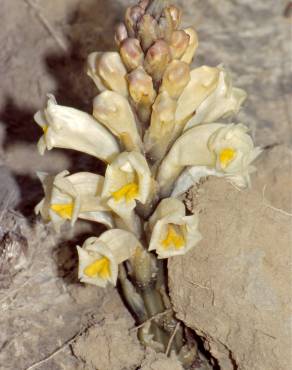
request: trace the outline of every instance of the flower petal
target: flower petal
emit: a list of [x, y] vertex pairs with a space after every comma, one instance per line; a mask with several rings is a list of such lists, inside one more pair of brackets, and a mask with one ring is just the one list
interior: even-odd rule
[[[39, 141], [38, 146], [41, 154], [43, 154], [45, 149], [51, 150], [53, 147], [77, 150], [94, 156], [109, 163], [115, 155], [119, 153], [119, 147], [117, 142], [113, 135], [104, 127], [96, 121], [93, 117], [86, 113], [80, 111], [73, 108], [61, 106], [57, 104], [53, 96], [50, 95], [48, 101], [47, 105], [42, 114], [46, 119], [46, 123], [47, 127], [43, 135]], [[39, 122], [40, 112], [35, 115], [35, 119]]]
[[214, 167], [216, 160], [215, 154], [208, 148], [208, 141], [211, 135], [225, 125], [223, 124], [217, 124], [212, 124], [197, 126], [187, 131], [177, 139], [162, 162], [158, 170], [157, 180], [160, 187], [161, 195], [166, 196], [170, 194], [173, 185], [175, 181], [184, 168], [188, 166], [207, 166]]
[[140, 151], [142, 147], [141, 139], [138, 130], [134, 114], [127, 99], [116, 92], [109, 91], [105, 91], [94, 99], [93, 106], [94, 106], [93, 115], [103, 124], [116, 136], [121, 140], [127, 150], [136, 150]]
[[188, 46], [186, 50], [180, 59], [182, 59], [180, 60], [189, 64], [192, 62], [194, 55], [198, 47], [198, 36], [195, 30], [191, 27], [184, 29], [184, 31], [189, 37], [189, 42]]
[[211, 169], [205, 166], [192, 166], [194, 167], [189, 167], [184, 170], [175, 182], [174, 187], [172, 191], [171, 196], [176, 198], [183, 194], [190, 188], [195, 185], [199, 183], [201, 179], [210, 176], [214, 176], [221, 177], [224, 175], [223, 174], [214, 169]]
[[213, 93], [208, 96], [198, 107], [195, 114], [185, 126], [184, 131], [194, 126], [202, 123], [206, 123], [217, 122], [218, 119], [222, 117], [226, 117], [233, 114], [237, 114], [239, 110], [247, 95], [245, 91], [237, 88], [233, 88], [231, 78], [229, 74], [222, 68], [220, 68], [220, 72], [218, 84], [216, 88]]
[[193, 70], [190, 72], [191, 80], [185, 88], [178, 100], [178, 104], [176, 112], [176, 122], [182, 122], [194, 114], [199, 105], [214, 91], [217, 85], [219, 76], [219, 69], [206, 66], [202, 66]]
[[108, 89], [114, 91], [126, 97], [128, 96], [128, 89], [127, 85], [126, 76], [127, 72], [125, 67], [118, 52], [93, 52], [88, 57], [88, 75], [92, 78], [100, 92]]
[[149, 251], [155, 250], [158, 255], [158, 258], [167, 258], [173, 256], [182, 255], [186, 253], [198, 243], [201, 239], [201, 235], [198, 229], [198, 215], [185, 216], [185, 205], [180, 201], [173, 198], [166, 198], [160, 202], [156, 210], [150, 219], [147, 227], [151, 233], [151, 237], [149, 245]]

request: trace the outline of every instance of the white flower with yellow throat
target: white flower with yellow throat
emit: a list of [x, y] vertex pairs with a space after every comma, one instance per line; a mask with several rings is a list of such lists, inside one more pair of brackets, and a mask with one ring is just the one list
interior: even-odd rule
[[121, 219], [125, 223], [126, 228], [138, 234], [140, 233], [140, 228], [139, 221], [134, 211], [137, 202], [144, 204], [147, 202], [153, 190], [154, 181], [151, 176], [151, 173], [146, 160], [144, 156], [138, 152], [122, 152], [106, 169], [104, 185], [102, 193], [102, 197], [107, 200], [108, 205]]
[[41, 214], [45, 222], [52, 222], [53, 226], [58, 233], [62, 225], [69, 221], [72, 227], [78, 218], [101, 223], [110, 228], [114, 226], [114, 222], [110, 209], [101, 198], [101, 194], [104, 180], [103, 176], [98, 175], [87, 172], [82, 172], [70, 175], [68, 171], [64, 171], [55, 176], [49, 175], [45, 173], [37, 173], [40, 179], [44, 188], [45, 196], [35, 208], [35, 212]]
[[201, 235], [198, 229], [198, 215], [186, 216], [184, 203], [174, 198], [167, 198], [162, 200], [149, 220], [148, 227], [151, 232], [151, 237], [149, 245], [149, 251], [155, 250], [160, 259], [184, 254], [197, 245], [197, 244], [201, 239]]
[[79, 259], [79, 270], [78, 274], [81, 282], [104, 287], [109, 283], [113, 285], [116, 285], [118, 274], [118, 265], [133, 256], [138, 247], [139, 249], [143, 248], [137, 238], [131, 233], [127, 231], [118, 229], [113, 229], [105, 232], [98, 237], [92, 237], [87, 239], [84, 243], [82, 247], [77, 246], [77, 248]]

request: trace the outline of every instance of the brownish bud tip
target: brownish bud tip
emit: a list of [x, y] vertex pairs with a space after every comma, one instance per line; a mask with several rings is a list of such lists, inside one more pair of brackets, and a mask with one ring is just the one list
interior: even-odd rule
[[163, 40], [157, 40], [149, 49], [146, 55], [145, 62], [144, 66], [147, 72], [152, 76], [153, 80], [157, 83], [161, 81], [164, 71], [171, 59], [170, 49], [167, 43]]
[[188, 46], [183, 54], [180, 59], [185, 62], [189, 64], [191, 63], [198, 46], [198, 37], [196, 31], [191, 27], [188, 28], [183, 31], [188, 35], [189, 35], [189, 41]]
[[125, 23], [130, 37], [134, 37], [136, 34], [136, 29], [137, 23], [141, 18], [144, 15], [145, 11], [144, 9], [137, 5], [132, 7], [127, 8], [125, 16]]
[[128, 34], [127, 29], [124, 23], [120, 23], [116, 28], [115, 37], [115, 41], [118, 47], [120, 47], [121, 43], [127, 38], [128, 38]]
[[143, 0], [139, 1], [138, 5], [143, 9], [146, 10], [147, 6], [148, 7], [150, 0]]
[[136, 68], [143, 64], [144, 56], [143, 52], [141, 48], [139, 40], [134, 38], [126, 38], [121, 44], [120, 50], [120, 54], [125, 65], [129, 72]]
[[164, 8], [168, 5], [169, 1], [170, 0], [151, 0], [149, 5], [147, 8], [147, 13], [151, 14], [154, 17], [158, 20], [160, 17]]
[[160, 37], [168, 42], [170, 41], [172, 33], [174, 29], [173, 27], [173, 23], [171, 15], [168, 8], [164, 8], [162, 12], [162, 14], [159, 20]]
[[179, 59], [184, 54], [187, 49], [189, 45], [190, 40], [190, 36], [185, 32], [182, 30], [177, 30], [175, 31], [174, 31], [171, 37], [170, 43], [170, 47], [171, 53], [173, 59]]
[[145, 14], [141, 19], [138, 24], [137, 26], [138, 30], [138, 34], [143, 50], [145, 51], [158, 39], [159, 33], [158, 25], [156, 20], [149, 14]]
[[168, 6], [167, 9], [170, 15], [172, 20], [173, 28], [176, 29], [178, 28], [181, 22], [182, 12], [180, 9], [174, 6]]

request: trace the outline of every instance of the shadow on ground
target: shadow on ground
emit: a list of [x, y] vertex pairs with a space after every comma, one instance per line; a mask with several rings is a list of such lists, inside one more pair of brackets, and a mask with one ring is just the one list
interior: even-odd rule
[[[68, 46], [67, 51], [63, 53], [59, 52], [50, 53], [44, 58], [48, 73], [55, 81], [57, 87], [55, 91], [47, 91], [54, 94], [59, 104], [71, 106], [91, 113], [92, 98], [96, 95], [97, 91], [90, 79], [86, 75], [86, 58], [89, 53], [96, 50], [113, 50], [114, 46], [112, 34], [116, 23], [122, 19], [123, 9], [115, 0], [92, 0], [80, 4], [71, 14], [70, 19], [63, 25], [62, 30]], [[33, 117], [37, 108], [19, 106], [12, 96], [7, 96], [5, 105], [0, 114], [0, 121], [5, 127], [4, 151], [13, 145], [26, 143], [31, 144], [36, 143], [42, 133], [40, 129], [34, 122]], [[33, 207], [38, 202], [42, 195], [41, 185], [37, 179], [25, 174], [14, 174], [21, 193], [20, 201], [17, 207], [26, 217], [31, 218], [33, 213]], [[69, 157], [71, 165], [68, 169], [70, 172], [87, 171], [102, 172], [105, 167], [94, 158], [83, 154], [71, 151], [62, 151]]]

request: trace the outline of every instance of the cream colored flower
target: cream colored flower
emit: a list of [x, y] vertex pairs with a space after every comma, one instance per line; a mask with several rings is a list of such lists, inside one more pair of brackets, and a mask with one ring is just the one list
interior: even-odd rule
[[214, 154], [208, 149], [208, 141], [211, 135], [217, 130], [224, 126], [224, 124], [216, 124], [212, 124], [197, 126], [187, 131], [177, 139], [162, 162], [158, 170], [157, 179], [160, 188], [161, 196], [169, 196], [172, 190], [174, 183], [186, 166], [201, 166], [214, 167], [216, 159]]
[[251, 164], [259, 155], [263, 150], [259, 147], [255, 147], [252, 138], [246, 133], [250, 130], [242, 124], [230, 124], [213, 133], [209, 140], [208, 145], [209, 149], [215, 154], [216, 158], [215, 168], [219, 173], [223, 173], [229, 181], [239, 187], [243, 187], [250, 186], [250, 174], [256, 169]]
[[88, 57], [88, 69], [87, 73], [92, 79], [95, 83], [99, 91], [110, 90], [114, 91], [126, 97], [128, 96], [128, 89], [127, 85], [126, 76], [127, 72], [125, 67], [118, 52], [93, 52]]
[[140, 151], [142, 147], [142, 143], [133, 111], [127, 99], [116, 92], [110, 91], [105, 91], [94, 99], [93, 106], [93, 113], [94, 117], [107, 127], [111, 132], [121, 140], [127, 150], [136, 150]]
[[79, 273], [78, 275], [81, 282], [96, 285], [102, 287], [106, 287], [108, 283], [116, 285], [118, 273], [118, 265], [133, 256], [137, 248], [142, 248], [141, 244], [133, 234], [124, 230], [114, 229], [105, 232], [98, 237], [91, 237], [85, 241], [82, 247], [77, 246], [77, 248], [79, 259]]
[[196, 110], [200, 105], [216, 88], [218, 84], [219, 74], [219, 69], [206, 66], [203, 66], [198, 68], [194, 69], [190, 72], [190, 80], [180, 96], [178, 102], [176, 113], [176, 122], [185, 123], [194, 114]]
[[149, 220], [149, 227], [152, 232], [149, 248], [150, 251], [155, 250], [158, 255], [158, 258], [166, 258], [178, 255], [183, 255], [196, 245], [201, 239], [201, 235], [198, 229], [198, 215], [186, 216], [185, 213], [185, 205], [180, 201], [173, 198], [166, 198], [161, 201], [154, 213]]
[[169, 95], [166, 90], [158, 95], [152, 107], [152, 111], [150, 127], [146, 132], [144, 138], [144, 143], [146, 152], [147, 152], [152, 160], [156, 160], [161, 159], [166, 152], [174, 134], [175, 117], [176, 103]]
[[62, 225], [68, 220], [70, 220], [72, 227], [78, 218], [98, 222], [104, 224], [109, 227], [113, 227], [114, 224], [110, 209], [101, 199], [101, 194], [104, 182], [104, 178], [98, 175], [86, 172], [82, 172], [70, 175], [68, 171], [64, 171], [55, 176], [52, 176], [45, 173], [37, 173], [40, 179], [44, 188], [45, 196], [35, 208], [36, 213], [40, 213], [45, 222], [51, 222], [58, 233]]
[[145, 204], [149, 199], [153, 190], [153, 181], [151, 177], [151, 173], [146, 160], [143, 155], [137, 152], [125, 152], [120, 154], [112, 164], [107, 167], [102, 195], [107, 201], [108, 206], [123, 220], [127, 228], [135, 233], [139, 234], [139, 225], [134, 210], [137, 201], [143, 204]]
[[254, 168], [249, 165], [261, 152], [260, 148], [255, 148], [252, 140], [247, 133], [248, 129], [241, 124], [236, 125], [230, 124], [213, 123], [211, 124], [199, 125], [188, 130], [175, 142], [162, 163], [158, 171], [157, 180], [160, 187], [161, 195], [165, 196], [169, 195], [172, 190], [174, 183], [180, 174], [186, 167], [193, 166], [206, 167], [210, 169], [215, 169], [219, 174], [224, 174], [230, 182], [234, 183], [236, 186], [243, 187], [249, 185], [249, 175]]
[[60, 148], [77, 150], [94, 156], [104, 161], [109, 162], [119, 153], [119, 146], [113, 135], [104, 127], [88, 114], [73, 108], [58, 105], [53, 95], [49, 95], [47, 105], [43, 110], [37, 112], [34, 117], [37, 124], [42, 128], [44, 132], [43, 136], [39, 139], [38, 146], [40, 154], [44, 154], [46, 149], [50, 150], [55, 147]]
[[216, 122], [220, 118], [224, 118], [232, 114], [237, 114], [239, 110], [247, 95], [245, 91], [241, 89], [233, 87], [231, 77], [222, 67], [219, 67], [220, 72], [217, 86], [213, 93], [210, 94], [198, 107], [194, 115], [186, 125], [185, 130], [202, 123], [209, 123]]

